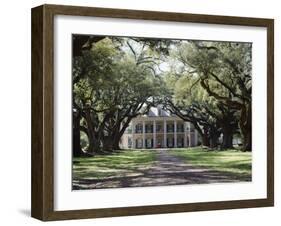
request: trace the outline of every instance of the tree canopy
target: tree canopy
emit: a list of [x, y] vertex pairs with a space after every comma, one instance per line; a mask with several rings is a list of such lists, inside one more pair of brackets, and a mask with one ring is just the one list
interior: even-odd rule
[[[244, 150], [251, 150], [251, 107], [252, 67], [251, 44], [247, 43], [215, 42], [197, 41], [188, 41], [180, 45], [174, 52], [175, 58], [180, 62], [182, 66], [178, 71], [173, 71], [179, 83], [184, 83], [180, 80], [186, 77], [189, 82], [185, 81], [186, 86], [191, 83], [185, 90], [180, 90], [175, 81], [174, 92], [174, 97], [177, 97], [179, 92], [196, 93], [186, 98], [183, 95], [179, 100], [195, 101], [201, 98], [200, 103], [205, 105], [210, 104], [207, 107], [209, 116], [216, 116], [220, 118], [230, 119], [230, 115], [233, 115], [232, 119], [233, 125], [235, 120], [235, 116], [238, 116], [240, 130], [243, 138]], [[183, 110], [179, 105], [179, 110], [174, 112], [178, 114]], [[227, 121], [221, 123], [221, 130], [225, 126]], [[225, 130], [233, 130], [229, 124]], [[174, 104], [178, 105], [178, 101], [173, 101]], [[199, 107], [201, 112], [205, 107]], [[191, 104], [194, 108], [195, 103]], [[228, 136], [224, 133], [225, 137]]]
[[[118, 40], [109, 38], [105, 38], [95, 44], [91, 49], [83, 52], [82, 56], [76, 58], [74, 62], [73, 72], [73, 76], [75, 81], [73, 85], [74, 99], [74, 110], [80, 112], [81, 118], [80, 128], [86, 133], [89, 139], [89, 147], [88, 152], [92, 153], [97, 152], [101, 149], [112, 150], [119, 149], [119, 143], [120, 139], [131, 120], [133, 118], [148, 111], [151, 106], [155, 105], [155, 99], [161, 95], [164, 80], [155, 73], [157, 60], [158, 57], [152, 56], [152, 51], [146, 44], [136, 45], [136, 41], [127, 39]], [[75, 79], [79, 77], [79, 81]]]
[[73, 152], [76, 157], [83, 154], [80, 145], [80, 134], [82, 130], [87, 135], [89, 144], [87, 150], [87, 154], [94, 154], [104, 150], [111, 151], [119, 149], [119, 141], [133, 118], [139, 115], [147, 113], [150, 107], [160, 104], [166, 109], [186, 121], [192, 122], [202, 138], [203, 144], [212, 148], [217, 147], [219, 136], [224, 135], [221, 147], [226, 149], [232, 147], [233, 134], [237, 133], [243, 137], [243, 150], [251, 150], [251, 78], [252, 74], [251, 43], [244, 43], [170, 40], [160, 39], [110, 37], [98, 36], [78, 36], [73, 36]]

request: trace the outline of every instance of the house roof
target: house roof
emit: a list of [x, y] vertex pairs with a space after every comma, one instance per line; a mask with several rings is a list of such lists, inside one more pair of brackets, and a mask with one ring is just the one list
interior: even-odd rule
[[145, 116], [150, 117], [160, 117], [163, 116], [161, 117], [175, 116], [169, 112], [168, 112], [164, 110], [163, 110], [161, 106], [156, 106], [158, 107], [151, 107], [147, 115]]

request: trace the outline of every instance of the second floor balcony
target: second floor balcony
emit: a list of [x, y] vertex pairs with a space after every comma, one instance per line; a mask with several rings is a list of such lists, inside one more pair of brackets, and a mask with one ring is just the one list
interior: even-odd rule
[[[176, 131], [178, 133], [183, 133], [184, 131], [184, 125], [183, 123], [179, 124], [177, 124], [176, 129], [175, 131], [175, 125], [174, 123], [169, 123], [167, 124], [166, 125], [166, 130], [164, 130], [164, 125], [162, 124], [156, 124], [156, 128], [155, 129], [156, 133], [164, 133], [164, 131], [167, 133], [173, 133]], [[143, 128], [145, 133], [154, 133], [154, 125], [152, 124], [146, 124], [144, 128], [142, 124], [138, 124], [132, 129], [131, 127], [127, 129], [128, 134], [129, 133], [132, 133], [132, 131], [137, 134], [143, 133]]]

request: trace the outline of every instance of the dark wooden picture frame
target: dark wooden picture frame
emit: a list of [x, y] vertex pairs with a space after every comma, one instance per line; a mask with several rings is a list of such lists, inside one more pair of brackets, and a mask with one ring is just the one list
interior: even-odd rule
[[[32, 9], [32, 192], [31, 213], [32, 217], [45, 221], [54, 220], [76, 219], [120, 216], [167, 213], [210, 210], [243, 208], [273, 206], [274, 204], [274, 23], [273, 19], [250, 18], [240, 17], [218, 16], [175, 13], [143, 11], [116, 9], [67, 6], [53, 5], [43, 5]], [[199, 23], [264, 27], [267, 29], [267, 198], [263, 199], [255, 199], [232, 201], [225, 201], [193, 203], [186, 203], [163, 205], [111, 208], [88, 209], [64, 211], [54, 211], [54, 163], [53, 142], [54, 118], [53, 114], [54, 110], [54, 55], [54, 15], [87, 16], [149, 20], [162, 21], [188, 22]]]

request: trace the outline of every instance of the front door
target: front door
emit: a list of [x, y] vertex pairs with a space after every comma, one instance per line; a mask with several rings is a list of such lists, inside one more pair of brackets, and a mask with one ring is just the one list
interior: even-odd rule
[[159, 148], [163, 147], [163, 143], [162, 139], [158, 138], [160, 139], [157, 139], [156, 147]]

